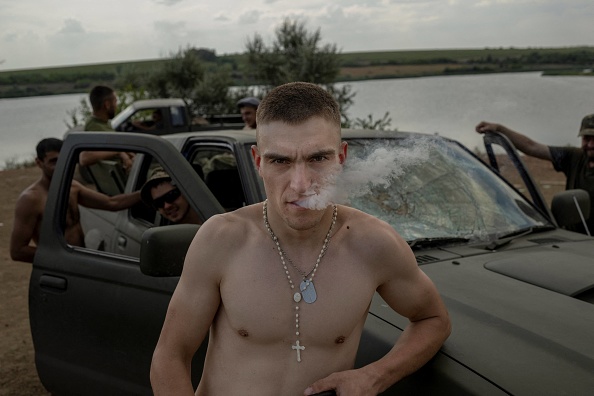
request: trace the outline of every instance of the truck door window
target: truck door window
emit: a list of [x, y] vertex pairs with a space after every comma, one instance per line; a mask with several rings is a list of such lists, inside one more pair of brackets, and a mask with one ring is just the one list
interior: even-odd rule
[[187, 121], [185, 119], [185, 115], [184, 108], [182, 107], [170, 107], [171, 118], [171, 122], [173, 127], [179, 127], [187, 125]]
[[[85, 167], [78, 166], [71, 181], [64, 186], [69, 189], [67, 208], [65, 215], [61, 222], [65, 240], [69, 245], [131, 256], [138, 256], [140, 244], [133, 241], [138, 237], [128, 229], [122, 231], [122, 219], [127, 217], [129, 211], [143, 203], [139, 202], [138, 193], [134, 194], [129, 184], [130, 170], [125, 170], [117, 158], [121, 158], [120, 152], [105, 152], [101, 153], [115, 153], [113, 156]], [[73, 162], [77, 161], [81, 153], [73, 158]], [[138, 153], [131, 153], [135, 159]]]
[[[200, 224], [204, 221], [191, 206], [190, 202], [178, 186], [176, 181], [165, 171], [165, 167], [155, 159], [148, 156], [147, 155], [140, 170], [137, 182], [137, 187], [141, 192], [142, 197], [145, 207], [143, 211], [137, 210], [132, 211], [132, 215], [138, 219], [144, 220], [151, 223], [151, 226], [163, 226], [173, 224]], [[201, 167], [194, 168], [201, 176]]]
[[192, 152], [191, 159], [191, 163], [195, 170], [203, 175], [203, 179], [209, 189], [226, 211], [231, 211], [239, 208], [245, 205], [246, 201], [242, 184], [235, 156], [231, 150], [225, 147], [207, 146], [199, 146]]
[[113, 159], [101, 160], [94, 164], [87, 166], [80, 166], [78, 169], [78, 180], [90, 188], [107, 195], [112, 196], [123, 193], [124, 191], [128, 176], [120, 161]]

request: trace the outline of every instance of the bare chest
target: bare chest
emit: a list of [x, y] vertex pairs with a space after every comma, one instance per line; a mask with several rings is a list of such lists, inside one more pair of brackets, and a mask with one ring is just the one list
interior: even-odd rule
[[343, 343], [359, 332], [365, 319], [369, 305], [375, 289], [375, 284], [364, 263], [356, 263], [349, 259], [348, 254], [340, 254], [339, 249], [330, 250], [320, 264], [310, 285], [305, 288], [303, 282], [305, 277], [288, 264], [286, 271], [277, 253], [271, 250], [266, 252], [254, 252], [241, 261], [233, 262], [221, 285], [222, 307], [225, 321], [233, 331], [256, 342], [271, 343], [294, 339], [298, 331], [300, 340], [327, 345], [333, 345]]

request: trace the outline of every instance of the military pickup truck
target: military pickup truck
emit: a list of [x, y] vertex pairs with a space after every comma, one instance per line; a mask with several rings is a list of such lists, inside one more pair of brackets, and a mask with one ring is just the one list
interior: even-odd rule
[[[368, 164], [364, 171], [371, 181], [375, 172], [393, 168], [378, 185], [362, 183], [347, 203], [386, 220], [408, 241], [422, 270], [435, 282], [450, 312], [454, 331], [439, 353], [420, 370], [386, 391], [385, 395], [586, 395], [594, 389], [594, 238], [562, 229], [588, 215], [588, 198], [579, 191], [566, 192], [556, 199], [556, 207], [552, 212], [506, 138], [496, 135], [485, 136], [491, 163], [486, 164], [457, 142], [435, 136], [397, 132], [343, 131], [343, 137], [349, 144], [348, 163], [364, 163], [371, 155], [377, 165], [377, 146], [396, 159], [377, 168]], [[256, 136], [253, 132], [224, 130], [156, 136], [134, 133], [71, 133], [65, 141], [49, 192], [39, 244], [32, 268], [29, 293], [29, 310], [36, 365], [42, 384], [54, 395], [150, 395], [149, 366], [172, 292], [178, 281], [187, 247], [200, 225], [170, 225], [154, 209], [143, 204], [115, 213], [81, 208], [81, 223], [90, 240], [86, 247], [68, 245], [64, 236], [70, 189], [81, 150], [135, 151], [136, 156], [130, 173], [122, 172], [117, 163], [107, 163], [91, 187], [109, 194], [139, 190], [154, 167], [164, 167], [203, 222], [213, 215], [263, 201], [266, 195], [249, 153]], [[377, 359], [388, 351], [408, 324], [406, 319], [392, 312], [377, 294], [371, 302], [356, 361], [357, 367]], [[195, 354], [192, 366], [194, 386], [199, 382], [207, 340]], [[509, 183], [500, 176], [502, 168], [518, 167], [521, 186]], [[512, 161], [502, 166], [497, 150], [508, 153]]]
[[[164, 135], [183, 132], [223, 129], [242, 129], [244, 125], [240, 114], [223, 114], [196, 118], [192, 117], [184, 100], [177, 98], [164, 98], [158, 99], [139, 100], [126, 107], [111, 120], [111, 125], [114, 130], [124, 132], [138, 132], [156, 135]], [[80, 125], [67, 132], [82, 131], [84, 126]]]

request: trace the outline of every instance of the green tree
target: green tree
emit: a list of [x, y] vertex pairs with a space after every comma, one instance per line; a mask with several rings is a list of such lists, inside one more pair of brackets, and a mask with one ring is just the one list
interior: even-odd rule
[[201, 116], [232, 112], [236, 112], [229, 90], [232, 83], [230, 70], [230, 66], [217, 67], [212, 70], [205, 68], [203, 59], [207, 55], [210, 60], [214, 55], [214, 51], [200, 50], [193, 48], [186, 48], [173, 55], [171, 59], [164, 63], [162, 68], [148, 76], [146, 88], [150, 97], [157, 98], [178, 97], [183, 99], [186, 103], [190, 112], [194, 116]]
[[[204, 116], [223, 113], [236, 113], [235, 101], [236, 96], [230, 92], [231, 80], [230, 71], [231, 67], [227, 65], [209, 70], [205, 67], [202, 58], [207, 57], [212, 58], [214, 51], [206, 50], [202, 51], [189, 47], [180, 50], [162, 63], [160, 67], [150, 70], [139, 70], [135, 68], [124, 68], [120, 71], [115, 83], [116, 92], [118, 97], [118, 112], [137, 100], [155, 98], [180, 98], [184, 100], [192, 117]], [[87, 100], [82, 100], [78, 108], [67, 112], [70, 122], [66, 122], [67, 126], [71, 127], [83, 124], [91, 114]]]
[[275, 39], [271, 46], [266, 46], [261, 35], [256, 33], [253, 39], [247, 42], [248, 63], [254, 78], [258, 81], [262, 81], [267, 85], [274, 86], [293, 81], [305, 81], [323, 85], [333, 84], [340, 72], [337, 46], [333, 44], [322, 45], [320, 28], [313, 32], [308, 32], [303, 22], [286, 19], [277, 29]]
[[343, 118], [343, 126], [350, 126], [350, 121], [347, 115], [348, 108], [352, 105], [355, 94], [350, 85], [336, 86], [335, 82], [339, 74], [340, 69], [338, 51], [335, 44], [322, 44], [320, 28], [310, 33], [303, 22], [286, 18], [280, 26], [275, 30], [275, 38], [271, 45], [266, 45], [261, 35], [257, 34], [246, 43], [248, 74], [256, 84], [262, 84], [265, 92], [276, 86], [293, 81], [305, 81], [321, 85], [331, 93], [338, 100]]

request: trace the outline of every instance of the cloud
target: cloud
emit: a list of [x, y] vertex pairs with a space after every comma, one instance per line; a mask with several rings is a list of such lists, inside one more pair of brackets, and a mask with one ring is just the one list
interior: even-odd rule
[[256, 24], [258, 21], [260, 17], [260, 12], [256, 10], [252, 10], [244, 13], [239, 17], [239, 23], [242, 24]]
[[189, 46], [213, 48], [219, 53], [242, 53], [247, 38], [258, 32], [268, 42], [274, 35], [274, 30], [286, 17], [304, 21], [309, 32], [320, 29], [323, 43], [335, 44], [342, 52], [442, 48], [461, 48], [593, 45], [591, 21], [594, 17], [594, 2], [589, 0], [342, 0], [335, 2], [316, 0], [265, 0], [253, 3], [235, 0], [225, 0], [196, 2], [180, 0], [123, 1], [119, 0], [103, 0], [102, 4], [68, 0], [39, 1], [34, 8], [31, 1], [0, 0], [0, 58], [7, 59], [0, 69], [36, 67], [143, 59], [150, 59]]
[[60, 34], [78, 34], [85, 33], [85, 30], [82, 25], [81, 22], [75, 19], [69, 18], [64, 21], [64, 25], [59, 31]]
[[17, 38], [18, 40], [18, 35], [15, 33], [9, 33], [2, 36], [2, 41], [9, 43], [12, 42], [16, 42]]
[[155, 30], [169, 34], [176, 33], [185, 30], [187, 24], [183, 21], [170, 21], [160, 20], [153, 23]]
[[167, 6], [173, 6], [185, 0], [153, 0], [155, 3], [160, 4]]

